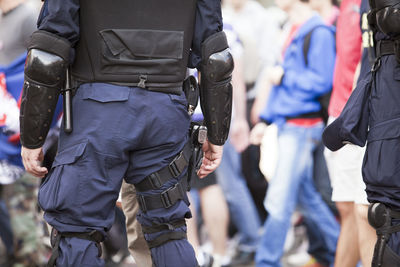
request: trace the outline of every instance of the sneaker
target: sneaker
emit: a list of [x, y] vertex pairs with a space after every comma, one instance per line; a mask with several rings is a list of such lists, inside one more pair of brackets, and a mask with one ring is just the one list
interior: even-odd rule
[[301, 267], [328, 267], [328, 266], [320, 264], [314, 257], [310, 257], [312, 258], [304, 265]]
[[230, 257], [227, 256], [213, 255], [213, 262], [212, 267], [232, 267], [231, 265], [231, 261]]
[[253, 264], [254, 263], [255, 255], [255, 251], [250, 252], [246, 251], [238, 250], [232, 259], [231, 264], [229, 264], [233, 267], [237, 266]]
[[201, 251], [197, 256], [197, 260], [199, 265], [199, 267], [212, 267], [214, 261], [212, 255], [209, 254], [205, 252]]

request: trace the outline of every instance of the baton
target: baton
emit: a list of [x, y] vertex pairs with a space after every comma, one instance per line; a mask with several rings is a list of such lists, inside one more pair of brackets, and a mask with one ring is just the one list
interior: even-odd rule
[[64, 132], [67, 133], [71, 133], [73, 128], [72, 127], [72, 91], [70, 77], [70, 73], [69, 68], [67, 68], [66, 73], [66, 77], [65, 88], [64, 92], [63, 97], [64, 121]]

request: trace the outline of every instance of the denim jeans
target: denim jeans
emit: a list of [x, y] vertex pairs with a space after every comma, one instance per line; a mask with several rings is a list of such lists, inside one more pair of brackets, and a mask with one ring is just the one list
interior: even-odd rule
[[256, 254], [256, 267], [275, 266], [281, 266], [280, 261], [283, 253], [283, 249], [286, 235], [291, 223], [291, 217], [297, 205], [297, 203], [305, 215], [312, 220], [322, 233], [322, 237], [327, 247], [334, 251], [336, 247], [337, 240], [339, 233], [339, 225], [332, 213], [315, 188], [312, 177], [313, 171], [313, 152], [321, 141], [321, 136], [323, 128], [323, 123], [310, 127], [300, 127], [286, 123], [280, 127], [278, 137], [279, 157], [275, 174], [270, 182], [265, 201], [266, 208], [269, 214], [264, 226], [264, 231], [261, 242]]
[[261, 227], [261, 223], [256, 209], [255, 204], [247, 187], [247, 185], [242, 173], [240, 155], [229, 141], [225, 142], [223, 156], [220, 165], [217, 169], [217, 178], [228, 204], [232, 221], [237, 228], [240, 235], [239, 244], [239, 249], [250, 252], [255, 250], [259, 242], [259, 236], [258, 231]]

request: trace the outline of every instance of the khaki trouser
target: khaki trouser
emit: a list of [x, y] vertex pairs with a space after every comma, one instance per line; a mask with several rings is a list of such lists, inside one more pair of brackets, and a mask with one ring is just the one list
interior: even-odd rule
[[139, 210], [139, 206], [136, 197], [136, 191], [134, 185], [129, 184], [124, 181], [122, 185], [122, 206], [124, 213], [126, 217], [127, 233], [128, 237], [128, 247], [131, 254], [134, 258], [136, 263], [137, 263], [138, 267], [151, 267], [152, 265], [151, 254], [146, 241], [143, 235], [141, 226], [137, 220], [136, 216]]

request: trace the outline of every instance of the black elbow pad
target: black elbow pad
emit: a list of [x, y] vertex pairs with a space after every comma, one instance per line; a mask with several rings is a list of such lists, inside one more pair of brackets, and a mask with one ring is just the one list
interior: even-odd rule
[[201, 106], [204, 116], [204, 120], [208, 130], [208, 138], [210, 142], [216, 145], [223, 145], [228, 137], [232, 110], [232, 91], [231, 78], [234, 65], [232, 56], [229, 51], [226, 37], [224, 32], [218, 32], [205, 40], [202, 45], [202, 59], [201, 70], [200, 93]]
[[[20, 113], [20, 122], [21, 144], [25, 147], [33, 149], [42, 146], [48, 133], [60, 92], [64, 86], [66, 69], [69, 62], [63, 57], [68, 57], [67, 52], [61, 55], [52, 53], [38, 48], [31, 48], [28, 52], [25, 66], [23, 91], [22, 95]], [[68, 43], [65, 43], [64, 51], [68, 51]], [[44, 38], [49, 38], [52, 36], [46, 34]], [[56, 50], [61, 47], [55, 47]]]
[[381, 31], [389, 36], [393, 38], [397, 38], [400, 34], [400, 0], [391, 0], [389, 1], [376, 1], [377, 6], [376, 15], [376, 22], [379, 29]]

